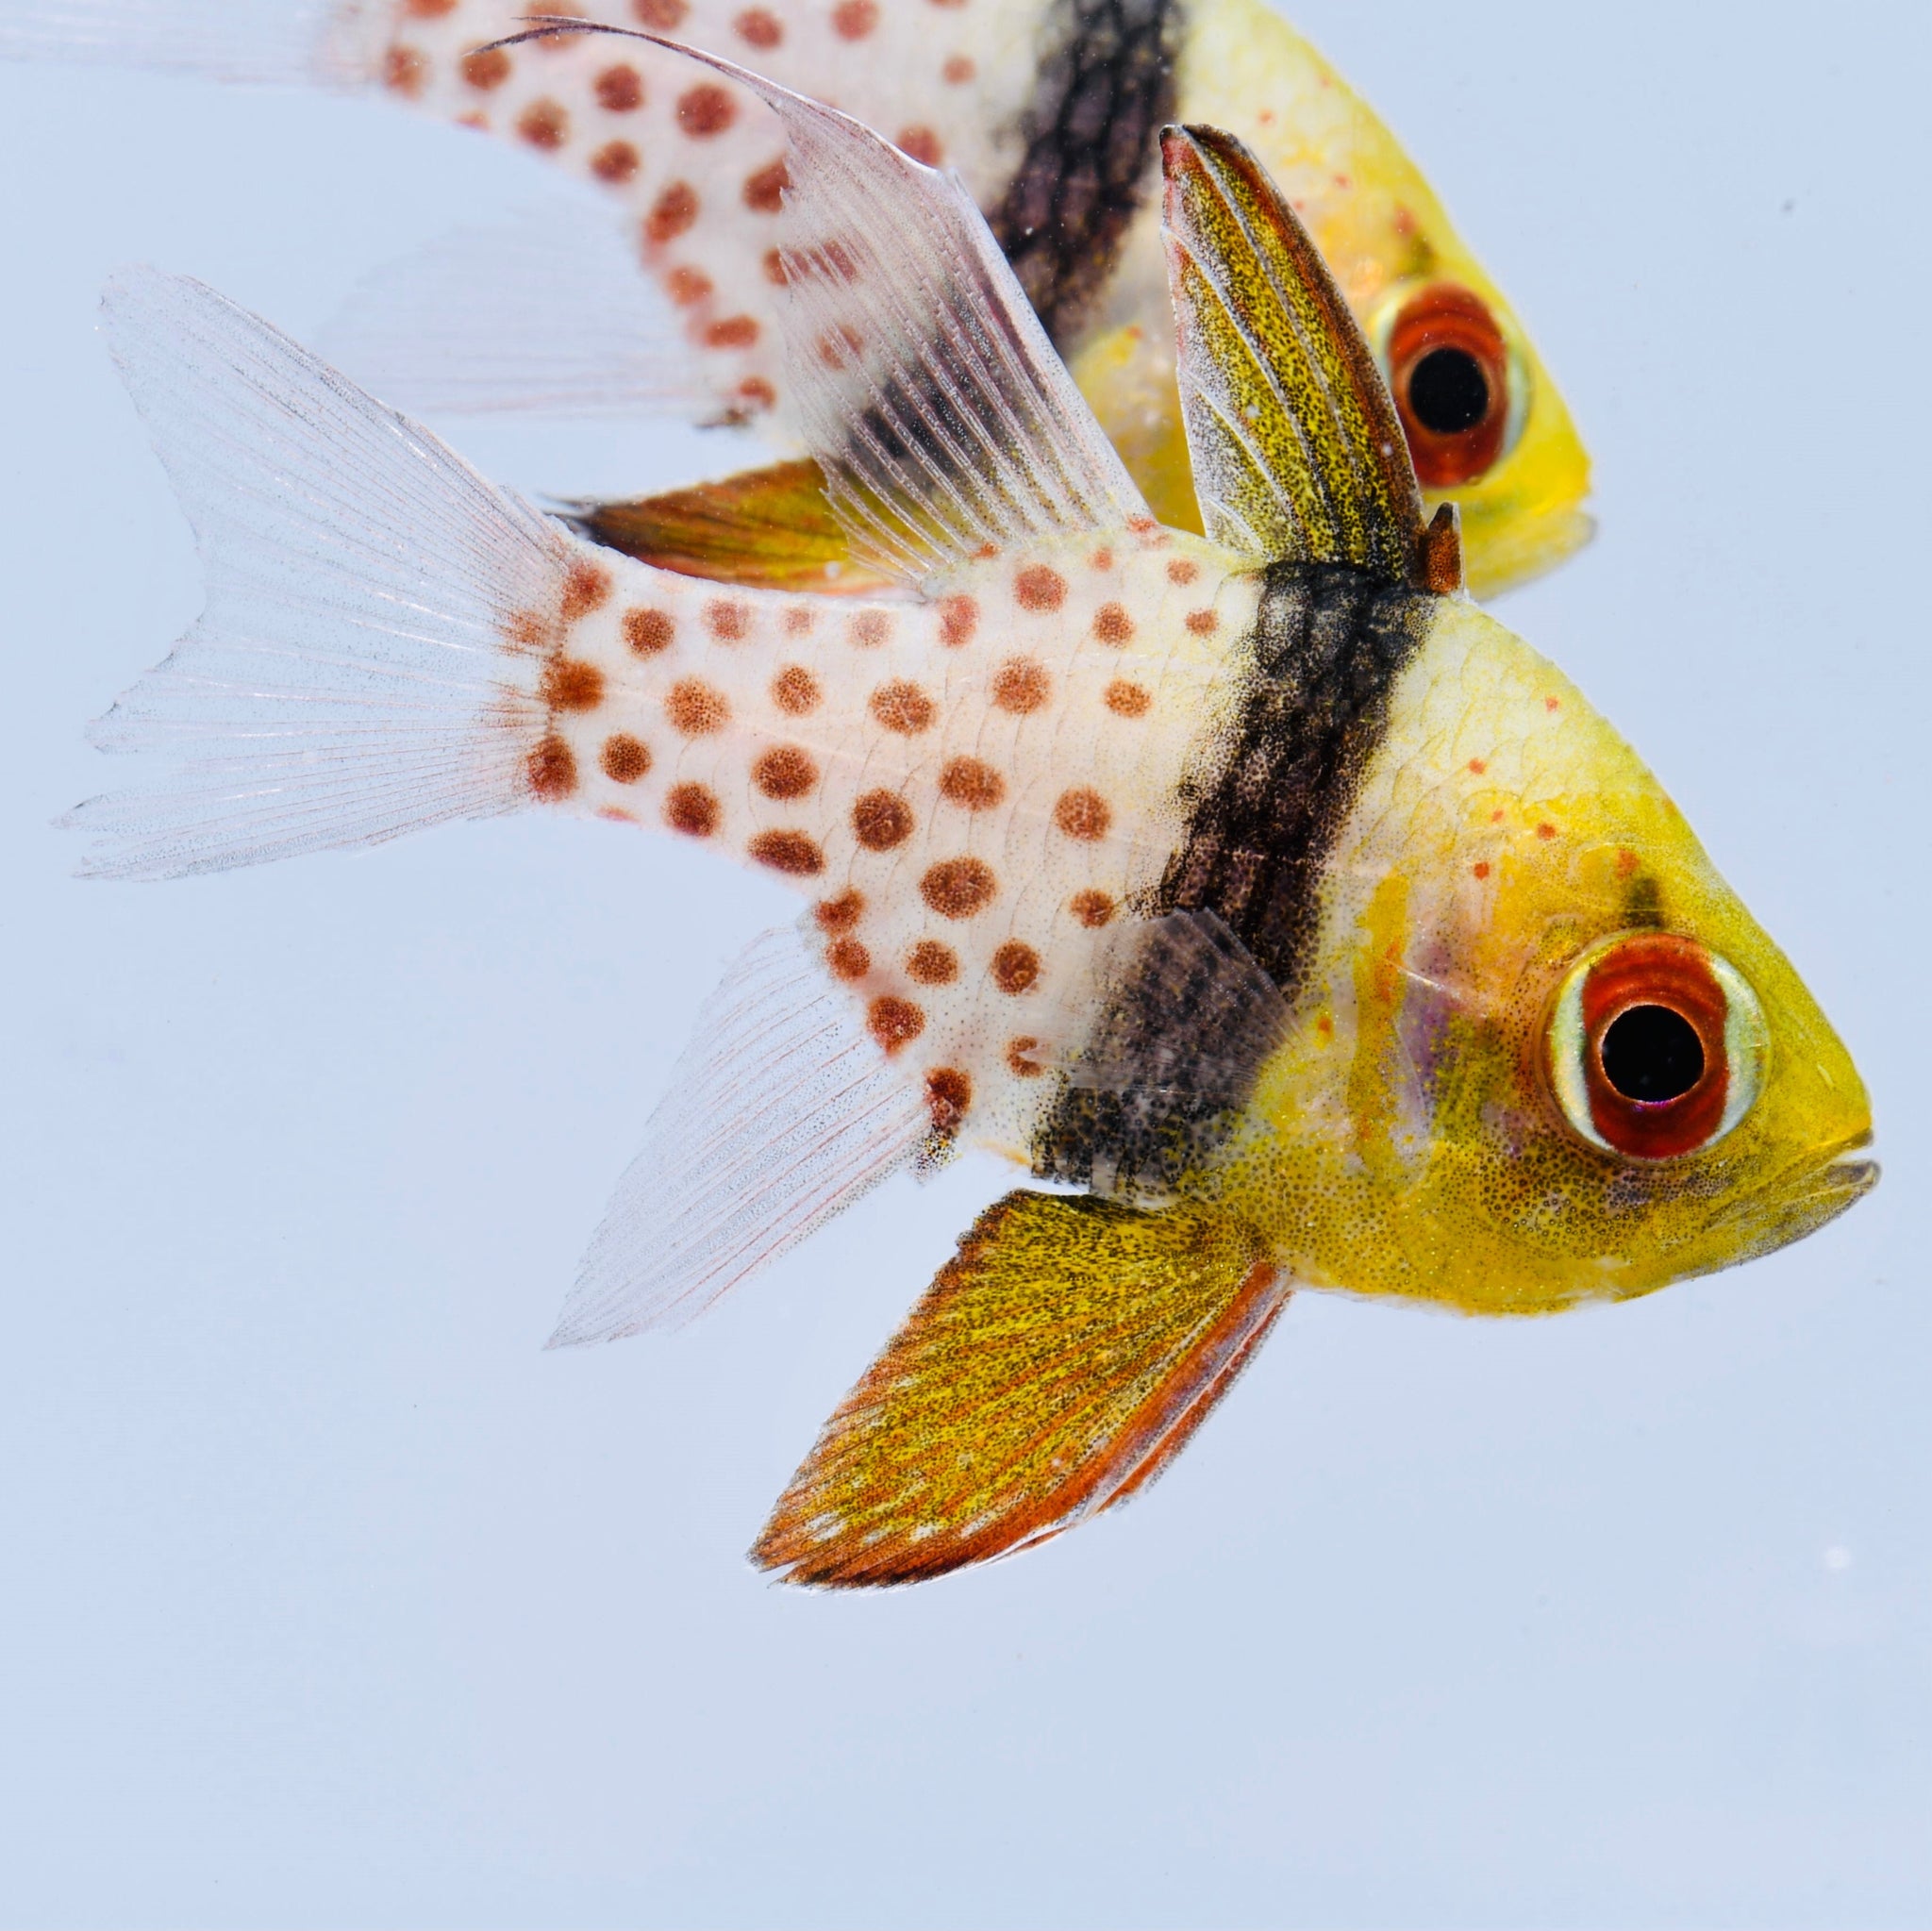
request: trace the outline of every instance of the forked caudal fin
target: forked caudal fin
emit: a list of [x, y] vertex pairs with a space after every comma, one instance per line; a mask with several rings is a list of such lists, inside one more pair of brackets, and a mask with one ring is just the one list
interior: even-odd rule
[[141, 268], [115, 278], [103, 300], [109, 344], [195, 532], [208, 581], [204, 613], [165, 661], [140, 680], [93, 728], [101, 749], [159, 753], [166, 774], [146, 787], [88, 800], [64, 821], [96, 836], [83, 872], [108, 877], [161, 877], [216, 870], [327, 848], [365, 845], [454, 818], [491, 816], [529, 801], [531, 754], [543, 735], [542, 650], [514, 647], [520, 614], [556, 608], [567, 591], [573, 544], [555, 524], [490, 485], [428, 433], [370, 398], [268, 325], [195, 281]]

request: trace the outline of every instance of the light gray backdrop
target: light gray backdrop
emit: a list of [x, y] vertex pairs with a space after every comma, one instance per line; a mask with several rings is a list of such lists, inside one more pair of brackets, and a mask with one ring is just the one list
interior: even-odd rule
[[[168, 888], [80, 885], [49, 816], [113, 776], [79, 729], [193, 617], [200, 592], [188, 537], [92, 330], [98, 284], [131, 258], [193, 272], [303, 334], [375, 263], [541, 192], [530, 162], [384, 106], [78, 70], [0, 68], [5, 745], [1, 768], [0, 1920], [60, 1925], [1921, 1925], [1932, 1921], [1932, 1556], [1927, 1077], [1927, 10], [1307, 2], [1298, 17], [1403, 135], [1535, 332], [1597, 456], [1599, 542], [1503, 613], [1573, 674], [1659, 770], [1732, 879], [1808, 976], [1874, 1087], [1888, 1181], [1850, 1220], [1781, 1257], [1622, 1308], [1510, 1326], [1303, 1297], [1228, 1405], [1153, 1494], [1043, 1552], [910, 1593], [827, 1600], [768, 1586], [741, 1555], [815, 1428], [1006, 1174], [978, 1164], [885, 1190], [687, 1335], [558, 1357], [538, 1351], [580, 1248], [722, 962], [791, 907], [777, 889], [630, 831], [530, 819]], [[696, 467], [675, 436], [458, 429], [454, 440], [500, 477], [532, 490], [635, 486]]]

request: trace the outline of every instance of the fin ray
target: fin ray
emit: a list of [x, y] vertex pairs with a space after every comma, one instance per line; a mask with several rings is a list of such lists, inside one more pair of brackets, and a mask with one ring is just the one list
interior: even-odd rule
[[835, 1413], [772, 1514], [752, 1555], [793, 1582], [845, 1587], [913, 1582], [1041, 1541], [1143, 1487], [1172, 1459], [1238, 1374], [1288, 1300], [1288, 1285], [1243, 1224], [1191, 1203], [1151, 1214], [1094, 1198], [1016, 1191], [983, 1214], [896, 1335]]

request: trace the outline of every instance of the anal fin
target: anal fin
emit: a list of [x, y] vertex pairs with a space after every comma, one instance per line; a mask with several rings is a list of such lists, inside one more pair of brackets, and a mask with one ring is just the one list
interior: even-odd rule
[[878, 596], [900, 589], [897, 579], [858, 559], [824, 492], [822, 472], [811, 459], [795, 459], [641, 499], [578, 505], [568, 518], [587, 538], [657, 567], [712, 581], [781, 591]]
[[983, 1213], [897, 1334], [834, 1414], [761, 1532], [752, 1559], [795, 1582], [842, 1588], [919, 1581], [1042, 1540], [1106, 1508], [1153, 1479], [1179, 1451], [1252, 1356], [1289, 1297], [1289, 1285], [1252, 1230], [1237, 1219], [1189, 1202], [1151, 1214], [1095, 1198], [1015, 1191]]

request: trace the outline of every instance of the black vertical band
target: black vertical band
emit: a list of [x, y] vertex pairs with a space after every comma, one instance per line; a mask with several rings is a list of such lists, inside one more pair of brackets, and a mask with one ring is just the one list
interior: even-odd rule
[[1141, 205], [1158, 164], [1157, 134], [1174, 112], [1174, 66], [1182, 30], [1181, 0], [1055, 0], [1043, 28], [1042, 52], [1035, 91], [1023, 116], [1024, 158], [987, 221], [1052, 340], [1063, 345], [1112, 272], [1127, 227]]

